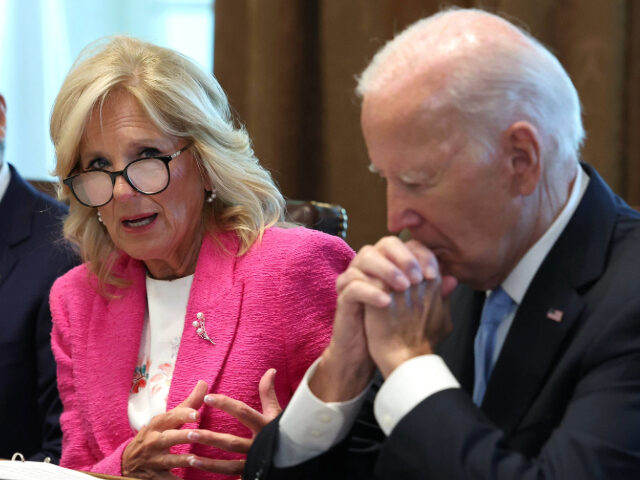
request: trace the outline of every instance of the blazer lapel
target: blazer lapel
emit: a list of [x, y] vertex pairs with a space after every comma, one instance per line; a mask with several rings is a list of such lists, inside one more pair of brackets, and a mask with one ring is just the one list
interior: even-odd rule
[[[140, 346], [140, 342], [146, 309], [145, 269], [141, 263], [125, 256], [124, 277], [132, 282], [128, 288], [116, 290], [118, 297], [107, 300], [100, 296], [96, 296], [93, 309], [88, 314], [86, 320], [88, 322], [85, 358], [83, 376], [102, 378], [101, 387], [91, 391], [85, 391], [85, 401], [89, 408], [89, 418], [102, 419], [94, 430], [98, 444], [113, 449], [129, 437], [123, 433], [131, 432], [127, 406]], [[103, 428], [107, 423], [113, 426], [108, 429]], [[106, 414], [109, 421], [103, 421]]]
[[615, 209], [612, 193], [592, 168], [583, 165], [590, 177], [589, 186], [569, 223], [541, 265], [533, 279], [518, 310], [488, 384], [482, 407], [488, 416], [508, 434], [515, 429], [544, 383], [551, 369], [562, 352], [563, 342], [579, 318], [583, 307], [581, 289], [601, 275], [605, 265], [608, 247], [614, 227]]
[[[198, 380], [207, 380], [209, 392], [216, 391], [218, 378], [223, 369], [235, 337], [239, 320], [243, 295], [243, 282], [235, 276], [235, 269], [239, 244], [235, 233], [217, 234], [215, 240], [208, 234], [203, 241], [190, 294], [180, 348], [175, 366], [168, 400], [167, 409], [171, 409], [183, 401], [195, 386]], [[193, 322], [204, 321], [207, 334], [213, 341], [215, 345], [199, 336]], [[172, 448], [172, 452], [183, 453], [189, 451], [189, 445], [180, 445]]]

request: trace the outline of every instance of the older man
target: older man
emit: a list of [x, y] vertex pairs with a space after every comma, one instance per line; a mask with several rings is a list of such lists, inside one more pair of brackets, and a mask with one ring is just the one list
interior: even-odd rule
[[[0, 427], [0, 458], [10, 458], [14, 452], [21, 452], [26, 459], [42, 460], [48, 457], [56, 463], [60, 455], [62, 435], [60, 430], [59, 419], [62, 407], [56, 386], [56, 368], [50, 345], [51, 318], [48, 301], [50, 288], [54, 280], [77, 262], [75, 255], [61, 243], [61, 218], [66, 212], [66, 207], [33, 189], [3, 157], [6, 122], [4, 97], [0, 94]], [[25, 156], [30, 153], [25, 145]]]
[[[557, 59], [534, 39], [502, 18], [476, 10], [451, 10], [417, 22], [380, 50], [359, 80], [362, 97], [362, 126], [373, 170], [387, 181], [388, 227], [393, 232], [409, 229], [414, 240], [404, 243], [392, 236], [361, 250], [338, 282], [339, 297], [332, 341], [305, 378], [284, 414], [258, 436], [249, 458], [246, 478], [515, 479], [640, 478], [640, 217], [612, 193], [592, 167], [579, 163], [579, 149], [584, 136], [577, 92]], [[376, 367], [381, 374], [382, 387], [366, 389]]]

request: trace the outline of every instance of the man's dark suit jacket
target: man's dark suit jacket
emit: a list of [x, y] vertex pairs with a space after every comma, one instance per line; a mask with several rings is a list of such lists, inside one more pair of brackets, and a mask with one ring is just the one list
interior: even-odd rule
[[245, 472], [246, 479], [356, 479], [360, 478], [393, 479], [640, 479], [640, 216], [612, 193], [593, 168], [583, 165], [591, 181], [571, 220], [539, 268], [520, 305], [490, 379], [481, 410], [473, 404], [470, 396], [473, 386], [473, 343], [485, 294], [460, 285], [451, 300], [454, 330], [438, 351], [464, 388], [441, 391], [424, 400], [403, 418], [385, 441], [372, 414], [373, 390], [348, 438], [329, 452], [296, 467], [279, 470], [271, 466], [278, 428], [277, 420], [269, 424], [254, 442]]
[[66, 212], [66, 208], [51, 198], [38, 192], [21, 178], [11, 165], [11, 180], [0, 204], [0, 458], [10, 458], [15, 451], [34, 460], [41, 460], [48, 456], [57, 463], [61, 448], [61, 433], [58, 419], [62, 409], [56, 386], [56, 368], [50, 345], [51, 318], [48, 301], [50, 287], [55, 279], [77, 263], [74, 254], [61, 241], [61, 218]]

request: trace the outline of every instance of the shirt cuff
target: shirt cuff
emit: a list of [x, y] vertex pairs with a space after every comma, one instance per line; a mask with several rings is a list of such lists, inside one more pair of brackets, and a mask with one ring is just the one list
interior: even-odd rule
[[401, 419], [426, 398], [442, 390], [461, 387], [440, 356], [430, 354], [412, 358], [404, 362], [392, 372], [382, 385], [376, 396], [374, 403], [374, 415], [383, 432], [388, 436]]
[[313, 375], [319, 362], [318, 358], [308, 369], [280, 419], [279, 426], [279, 439], [274, 458], [274, 465], [279, 468], [290, 467], [296, 465], [325, 452], [345, 438], [356, 418], [364, 399], [368, 386], [356, 398], [343, 402], [331, 402], [325, 403], [314, 395], [309, 388], [309, 380]]

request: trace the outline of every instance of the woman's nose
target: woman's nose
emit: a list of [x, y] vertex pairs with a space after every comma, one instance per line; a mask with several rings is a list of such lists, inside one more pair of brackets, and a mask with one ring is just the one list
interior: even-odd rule
[[126, 180], [122, 175], [121, 175], [116, 178], [113, 188], [113, 196], [114, 200], [122, 201], [127, 199], [138, 194], [138, 193]]

